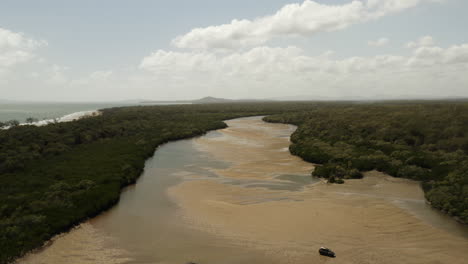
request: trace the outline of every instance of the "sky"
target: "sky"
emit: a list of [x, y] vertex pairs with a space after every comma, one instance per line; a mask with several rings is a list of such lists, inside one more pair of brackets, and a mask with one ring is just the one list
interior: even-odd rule
[[246, 1], [200, 0], [158, 1], [88, 0], [72, 1], [64, 0], [0, 0], [0, 99], [36, 101], [113, 101], [139, 99], [158, 100], [194, 99], [209, 96], [237, 99], [282, 98], [286, 99], [355, 98], [383, 99], [412, 98], [468, 97], [468, 15], [468, 1], [464, 0], [268, 0]]

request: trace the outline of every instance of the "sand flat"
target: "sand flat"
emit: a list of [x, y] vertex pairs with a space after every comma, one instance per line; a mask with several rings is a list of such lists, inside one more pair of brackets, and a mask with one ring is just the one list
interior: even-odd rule
[[[226, 183], [226, 179], [271, 181], [272, 184], [278, 181], [276, 176], [282, 174], [309, 174], [313, 166], [282, 150], [290, 144], [289, 139], [283, 135], [285, 131], [292, 131], [290, 126], [264, 123], [258, 117], [228, 121], [229, 128], [220, 131], [221, 136], [214, 138], [203, 137], [196, 140], [197, 147], [230, 164], [229, 168], [213, 170], [220, 178], [194, 180], [186, 181], [170, 188], [167, 193], [179, 205], [178, 214], [192, 228], [215, 234], [244, 246], [257, 249], [281, 263], [464, 263], [468, 256], [468, 240], [430, 225], [395, 204], [395, 200], [424, 200], [423, 194], [417, 182], [389, 177], [377, 172], [367, 173], [364, 180], [349, 180], [345, 185], [330, 185], [323, 182], [308, 185], [299, 191], [279, 190], [262, 187], [247, 188], [243, 186]], [[334, 249], [338, 256], [335, 260], [318, 255], [317, 249], [324, 245]]]
[[48, 242], [46, 246], [38, 249], [17, 260], [15, 263], [28, 264], [50, 264], [69, 263], [92, 264], [100, 263], [113, 264], [121, 264], [126, 263], [131, 260], [123, 256], [128, 254], [124, 249], [112, 247], [107, 245], [112, 239], [94, 228], [91, 224], [85, 222], [66, 233], [56, 236]]

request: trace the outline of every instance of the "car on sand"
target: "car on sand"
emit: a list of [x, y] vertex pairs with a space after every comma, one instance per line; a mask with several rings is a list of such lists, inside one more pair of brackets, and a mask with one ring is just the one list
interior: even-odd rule
[[331, 250], [327, 248], [323, 247], [322, 246], [319, 250], [319, 253], [322, 255], [330, 257], [334, 257], [332, 258], [336, 257], [336, 254]]

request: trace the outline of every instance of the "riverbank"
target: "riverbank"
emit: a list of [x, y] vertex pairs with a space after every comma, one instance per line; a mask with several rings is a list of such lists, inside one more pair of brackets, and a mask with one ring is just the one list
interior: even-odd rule
[[[324, 263], [329, 260], [318, 255], [317, 251], [320, 246], [329, 246], [337, 252], [338, 258], [333, 261], [339, 263], [462, 263], [468, 256], [464, 249], [468, 247], [467, 239], [437, 227], [411, 213], [400, 204], [406, 201], [415, 201], [424, 203], [424, 195], [418, 183], [410, 180], [393, 178], [377, 172], [368, 172], [363, 180], [348, 180], [345, 185], [330, 185], [323, 182], [307, 185], [301, 190], [292, 190], [272, 188], [277, 180], [276, 176], [285, 172], [283, 168], [288, 168], [290, 173], [303, 174], [312, 166], [296, 157], [291, 158], [280, 154], [289, 144], [289, 140], [280, 137], [268, 142], [263, 141], [269, 125], [257, 119], [244, 121], [234, 120], [227, 122], [229, 128], [220, 131], [221, 136], [212, 139], [202, 138], [197, 140], [198, 147], [210, 153], [221, 160], [228, 161], [232, 164], [228, 169], [212, 171], [221, 178], [211, 179], [202, 178], [184, 182], [171, 188], [168, 193], [178, 205], [181, 218], [185, 220], [188, 226], [226, 238], [247, 247], [251, 247], [263, 252], [279, 263]], [[270, 186], [266, 183], [257, 187], [247, 187], [237, 184], [232, 184], [232, 180], [270, 181]]]

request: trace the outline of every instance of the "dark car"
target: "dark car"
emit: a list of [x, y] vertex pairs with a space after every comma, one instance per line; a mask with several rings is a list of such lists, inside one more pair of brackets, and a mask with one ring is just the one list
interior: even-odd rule
[[336, 257], [335, 253], [331, 250], [327, 248], [323, 247], [322, 246], [319, 250], [319, 253], [322, 255], [330, 257], [334, 257], [332, 258]]

